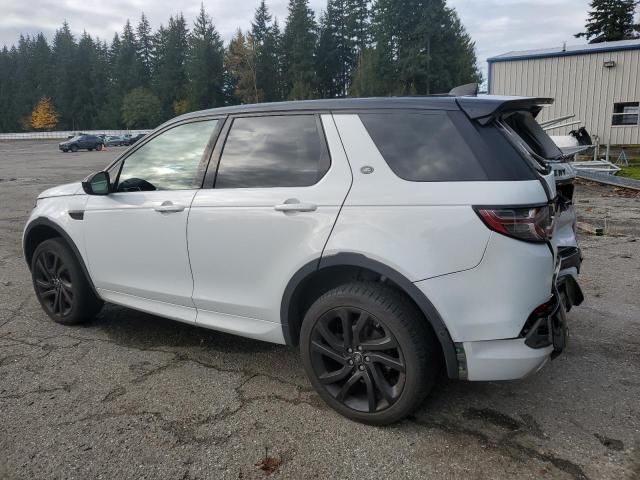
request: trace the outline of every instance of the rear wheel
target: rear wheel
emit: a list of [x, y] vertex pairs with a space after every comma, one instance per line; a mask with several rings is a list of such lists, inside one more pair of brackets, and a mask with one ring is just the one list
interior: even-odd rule
[[77, 259], [64, 241], [59, 238], [54, 238], [45, 241], [38, 245], [32, 257], [31, 270], [34, 289], [37, 297], [45, 312], [55, 321], [62, 324], [70, 325], [82, 323], [94, 317], [102, 307], [103, 303], [94, 293]]
[[425, 319], [408, 298], [400, 292], [379, 283], [355, 282], [331, 290], [317, 300], [305, 315], [301, 331], [301, 355], [306, 372], [319, 395], [334, 409], [348, 418], [368, 424], [382, 425], [398, 421], [416, 409], [432, 388], [439, 368], [436, 343]]

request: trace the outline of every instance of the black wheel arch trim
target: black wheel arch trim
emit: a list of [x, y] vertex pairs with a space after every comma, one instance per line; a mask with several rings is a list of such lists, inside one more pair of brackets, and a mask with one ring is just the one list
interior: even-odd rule
[[31, 269], [31, 265], [27, 256], [27, 240], [28, 242], [30, 232], [35, 228], [41, 226], [45, 226], [57, 232], [62, 239], [68, 244], [79, 263], [83, 273], [87, 279], [88, 283], [96, 297], [100, 298], [86, 266], [83, 258], [78, 248], [75, 243], [64, 229], [59, 225], [45, 217], [38, 217], [30, 222], [24, 233], [23, 240], [23, 251], [28, 268]]
[[291, 302], [296, 289], [308, 276], [324, 268], [339, 266], [348, 266], [365, 268], [388, 278], [398, 285], [416, 304], [432, 327], [443, 351], [447, 372], [449, 378], [456, 379], [460, 377], [459, 373], [458, 358], [455, 345], [441, 316], [433, 304], [416, 285], [394, 269], [382, 263], [372, 259], [362, 254], [352, 253], [340, 253], [334, 255], [326, 256], [307, 263], [296, 272], [288, 283], [283, 295], [281, 306], [281, 320], [283, 334], [286, 344], [292, 346], [298, 343], [290, 324], [289, 317]]

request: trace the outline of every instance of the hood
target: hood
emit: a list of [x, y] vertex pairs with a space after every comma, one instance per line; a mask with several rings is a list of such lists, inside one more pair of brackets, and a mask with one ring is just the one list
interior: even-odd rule
[[53, 197], [66, 196], [84, 194], [81, 182], [76, 182], [57, 186], [44, 191], [39, 194], [38, 199]]

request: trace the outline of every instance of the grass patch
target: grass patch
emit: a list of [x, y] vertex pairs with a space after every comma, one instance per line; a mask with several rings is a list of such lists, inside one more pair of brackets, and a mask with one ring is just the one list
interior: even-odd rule
[[631, 165], [627, 167], [623, 167], [621, 171], [616, 175], [621, 176], [622, 176], [638, 180], [640, 180], [640, 165]]

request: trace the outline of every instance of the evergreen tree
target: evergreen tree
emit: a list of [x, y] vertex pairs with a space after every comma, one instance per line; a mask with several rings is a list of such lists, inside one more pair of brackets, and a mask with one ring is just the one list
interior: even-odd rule
[[[31, 114], [40, 98], [50, 98], [59, 117], [57, 128], [77, 130], [116, 128], [142, 124], [129, 115], [123, 116], [123, 99], [134, 90], [132, 105], [153, 105], [156, 98], [160, 105], [159, 122], [185, 111], [243, 102], [367, 95], [418, 94], [447, 91], [454, 86], [479, 79], [473, 42], [454, 11], [446, 6], [446, 0], [376, 0], [371, 9], [369, 0], [329, 0], [318, 27], [308, 0], [290, 0], [284, 33], [269, 12], [265, 1], [259, 1], [249, 32], [236, 34], [226, 51], [211, 19], [202, 6], [190, 34], [182, 14], [170, 18], [168, 24], [153, 32], [144, 13], [134, 29], [128, 20], [110, 43], [94, 39], [86, 32], [76, 41], [66, 21], [49, 44], [42, 34], [18, 37], [16, 45], [0, 49], [0, 131], [31, 129]], [[631, 1], [607, 2], [601, 0], [592, 2], [594, 20], [608, 18], [601, 30], [623, 32], [627, 36], [637, 35], [637, 29], [618, 28], [620, 24], [633, 24]], [[617, 6], [609, 17], [600, 15], [610, 3]], [[146, 124], [155, 123], [145, 112]]]
[[393, 0], [378, 0], [374, 12], [374, 36], [377, 52], [377, 68], [386, 94], [427, 94], [448, 91], [458, 84], [479, 81], [480, 77], [477, 67], [474, 46], [460, 22], [454, 9], [447, 8], [445, 0], [407, 0], [400, 2]]
[[56, 31], [53, 41], [52, 56], [52, 80], [53, 93], [52, 95], [56, 111], [59, 113], [59, 127], [65, 129], [75, 129], [77, 125], [73, 116], [72, 108], [76, 84], [75, 80], [77, 68], [75, 64], [76, 52], [77, 45], [66, 20], [60, 29]]
[[7, 132], [18, 131], [18, 125], [16, 119], [14, 99], [15, 83], [14, 72], [15, 74], [17, 52], [15, 48], [9, 50], [5, 45], [0, 52], [0, 131]]
[[224, 105], [223, 84], [223, 71], [224, 49], [223, 43], [210, 18], [205, 12], [203, 4], [201, 4], [200, 12], [194, 23], [194, 27], [189, 36], [189, 50], [186, 67], [189, 80], [188, 99], [188, 107], [192, 110], [197, 110], [215, 107]]
[[183, 14], [174, 17], [170, 17], [167, 29], [161, 27], [154, 42], [155, 68], [155, 92], [160, 100], [162, 107], [162, 120], [173, 117], [177, 106], [187, 98], [187, 79], [185, 66], [188, 46], [188, 31]]
[[83, 66], [75, 71], [75, 86], [72, 107], [73, 117], [78, 129], [90, 129], [94, 128], [93, 122], [97, 115], [98, 111], [98, 100], [93, 89], [93, 83], [94, 79], [93, 72], [96, 61], [96, 48], [93, 40], [85, 30], [79, 41], [75, 58], [76, 65]]
[[262, 101], [273, 101], [282, 99], [278, 90], [278, 65], [279, 61], [277, 47], [278, 49], [278, 39], [271, 23], [271, 16], [264, 0], [262, 0], [256, 11], [252, 25], [251, 31], [255, 44], [257, 89], [262, 92]]
[[33, 50], [32, 57], [34, 66], [33, 73], [33, 85], [32, 98], [41, 98], [51, 94], [51, 50], [43, 33], [38, 33], [33, 44]]
[[635, 9], [638, 4], [638, 0], [592, 0], [590, 4], [589, 18], [585, 27], [586, 31], [575, 35], [576, 38], [586, 37], [589, 43], [596, 43], [640, 38], [640, 25], [634, 22]]
[[276, 85], [275, 90], [276, 95], [275, 100], [285, 100], [288, 94], [287, 87], [287, 82], [285, 78], [286, 73], [284, 49], [283, 44], [283, 35], [280, 29], [278, 20], [275, 18], [273, 23], [272, 30], [272, 38], [274, 54], [274, 62], [276, 66], [276, 74], [275, 81]]
[[342, 11], [335, 9], [336, 4], [343, 3], [342, 0], [329, 0], [327, 9], [323, 14], [320, 21], [318, 45], [316, 55], [316, 73], [318, 93], [323, 98], [331, 98], [345, 95], [346, 91], [346, 70], [345, 60], [343, 56], [344, 38], [341, 34], [340, 29], [339, 17]]
[[357, 58], [365, 48], [369, 46], [371, 41], [370, 24], [370, 9], [369, 0], [345, 0], [346, 24], [346, 30], [348, 33], [355, 61], [351, 66], [354, 67], [357, 62]]
[[132, 27], [128, 19], [124, 26], [119, 46], [114, 62], [114, 70], [112, 73], [115, 85], [122, 96], [142, 84], [138, 74], [142, 71], [138, 56], [138, 47], [136, 38]]
[[314, 98], [316, 94], [315, 87], [315, 61], [313, 52], [315, 51], [317, 35], [317, 27], [313, 12], [309, 6], [308, 0], [290, 0], [288, 8], [288, 16], [283, 37], [283, 49], [285, 74], [287, 81], [288, 96], [291, 100]]
[[34, 73], [33, 50], [33, 42], [29, 36], [20, 35], [17, 49], [16, 64], [15, 71], [13, 72], [15, 79], [15, 86], [13, 94], [14, 113], [18, 116], [18, 121], [22, 129], [29, 130], [31, 127], [30, 116], [31, 110], [34, 105], [37, 98], [33, 98], [33, 92], [34, 86], [33, 77]]
[[360, 54], [370, 42], [369, 27], [369, 9], [367, 0], [329, 0], [320, 24], [320, 37], [317, 54], [318, 86], [321, 96], [346, 96], [349, 92], [353, 74], [359, 60]]
[[138, 77], [141, 85], [148, 87], [151, 81], [153, 46], [153, 39], [149, 22], [145, 14], [142, 13], [136, 29], [137, 43], [137, 54], [139, 70]]
[[96, 39], [95, 44], [95, 52], [94, 63], [91, 70], [91, 90], [97, 109], [92, 124], [99, 129], [113, 129], [119, 127], [119, 119], [116, 108], [118, 103], [111, 99], [112, 94], [115, 94], [110, 77], [111, 73], [109, 62], [109, 48], [106, 42]]

